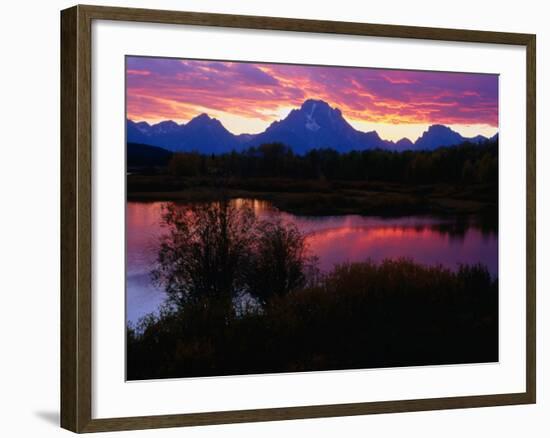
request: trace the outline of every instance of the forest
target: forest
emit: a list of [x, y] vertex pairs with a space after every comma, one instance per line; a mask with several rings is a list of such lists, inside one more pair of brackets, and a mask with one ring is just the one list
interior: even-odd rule
[[237, 178], [290, 178], [313, 179], [423, 183], [448, 183], [465, 182], [496, 183], [498, 176], [498, 141], [488, 141], [482, 144], [465, 143], [458, 146], [441, 148], [431, 151], [408, 151], [398, 152], [379, 149], [341, 153], [333, 149], [314, 149], [302, 156], [294, 154], [292, 149], [280, 143], [266, 144], [240, 152], [234, 152], [218, 155], [204, 155], [197, 152], [183, 152], [175, 153], [169, 162], [167, 172], [177, 176], [231, 176]]
[[481, 214], [496, 225], [498, 186], [498, 140], [479, 144], [466, 143], [458, 146], [442, 148], [431, 151], [403, 151], [371, 150], [340, 153], [332, 149], [315, 149], [304, 155], [294, 154], [290, 148], [278, 143], [264, 145], [244, 151], [217, 155], [207, 155], [194, 152], [175, 153], [170, 156], [162, 155], [162, 164], [156, 159], [154, 167], [134, 166], [127, 178], [128, 199], [138, 201], [166, 201], [193, 202], [217, 200], [221, 194], [234, 198], [257, 198], [271, 202], [279, 209], [299, 214], [319, 215], [342, 214], [386, 215], [423, 214]]

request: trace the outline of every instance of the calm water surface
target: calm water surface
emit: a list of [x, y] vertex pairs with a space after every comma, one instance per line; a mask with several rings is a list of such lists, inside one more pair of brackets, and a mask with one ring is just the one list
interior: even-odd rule
[[[495, 277], [498, 273], [498, 237], [495, 231], [483, 230], [473, 222], [447, 218], [415, 217], [387, 218], [353, 215], [315, 217], [299, 216], [277, 211], [269, 202], [257, 200], [234, 200], [235, 203], [250, 202], [257, 216], [266, 219], [279, 214], [283, 221], [292, 221], [305, 235], [310, 251], [319, 258], [319, 266], [322, 271], [328, 271], [337, 263], [370, 260], [380, 261], [386, 258], [407, 257], [424, 264], [441, 264], [454, 270], [462, 263], [484, 263]], [[126, 296], [127, 320], [134, 322], [147, 313], [155, 311], [165, 298], [164, 292], [152, 284], [149, 276], [158, 248], [158, 240], [165, 230], [160, 226], [163, 202], [127, 202], [127, 292]]]

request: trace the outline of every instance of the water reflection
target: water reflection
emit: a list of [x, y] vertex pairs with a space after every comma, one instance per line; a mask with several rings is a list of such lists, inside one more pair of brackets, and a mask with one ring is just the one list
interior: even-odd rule
[[[478, 218], [448, 218], [420, 217], [385, 218], [353, 215], [313, 217], [309, 216], [300, 216], [278, 211], [268, 201], [238, 199], [231, 201], [238, 205], [248, 202], [258, 217], [267, 219], [277, 214], [283, 222], [293, 222], [305, 235], [310, 251], [319, 258], [319, 269], [326, 272], [338, 263], [371, 260], [380, 261], [386, 258], [407, 257], [424, 264], [440, 264], [454, 270], [462, 263], [481, 263], [486, 265], [493, 276], [498, 275], [498, 239], [497, 232]], [[127, 319], [133, 321], [157, 308], [165, 298], [164, 292], [153, 285], [148, 277], [158, 249], [158, 239], [163, 232], [161, 221], [163, 202], [128, 202], [127, 210]]]

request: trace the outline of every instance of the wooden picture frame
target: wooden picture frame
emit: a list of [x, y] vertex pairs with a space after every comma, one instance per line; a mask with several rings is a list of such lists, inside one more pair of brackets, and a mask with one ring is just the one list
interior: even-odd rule
[[[91, 432], [311, 418], [522, 404], [536, 403], [536, 353], [535, 224], [536, 211], [535, 200], [536, 79], [535, 75], [536, 35], [525, 34], [340, 22], [264, 17], [90, 6], [76, 6], [61, 12], [61, 427], [76, 432]], [[188, 414], [92, 419], [92, 255], [92, 189], [91, 122], [92, 112], [91, 72], [92, 68], [91, 27], [93, 20], [106, 20], [287, 31], [384, 37], [516, 45], [526, 47], [526, 92], [527, 198], [526, 332], [526, 391], [519, 393], [309, 406]]]

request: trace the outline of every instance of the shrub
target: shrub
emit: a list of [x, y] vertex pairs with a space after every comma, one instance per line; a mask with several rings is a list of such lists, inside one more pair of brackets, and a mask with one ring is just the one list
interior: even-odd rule
[[379, 264], [369, 262], [340, 265], [313, 285], [272, 296], [260, 310], [247, 312], [227, 320], [222, 324], [216, 322], [215, 311], [204, 302], [181, 308], [166, 310], [159, 316], [145, 318], [139, 327], [128, 329], [128, 379], [135, 379], [242, 374], [402, 366], [490, 362], [498, 360], [498, 285], [483, 265], [463, 266], [454, 272], [440, 266], [423, 266], [408, 260], [387, 260]]

